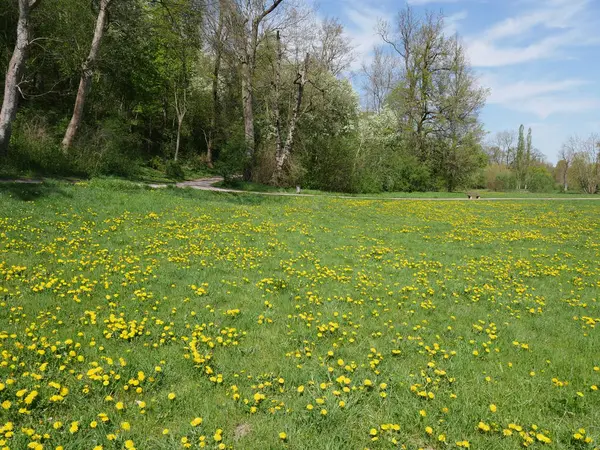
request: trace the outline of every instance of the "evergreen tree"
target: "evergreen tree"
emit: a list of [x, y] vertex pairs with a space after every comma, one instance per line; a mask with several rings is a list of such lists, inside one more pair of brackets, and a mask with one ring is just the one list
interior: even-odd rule
[[523, 173], [525, 189], [527, 189], [528, 185], [529, 175], [532, 156], [532, 129], [529, 127], [528, 131], [526, 143], [526, 148], [524, 162]]
[[517, 149], [517, 152], [515, 160], [515, 170], [517, 185], [517, 189], [521, 189], [523, 182], [523, 170], [525, 163], [525, 159], [526, 147], [524, 133], [524, 125], [521, 124], [519, 129]]

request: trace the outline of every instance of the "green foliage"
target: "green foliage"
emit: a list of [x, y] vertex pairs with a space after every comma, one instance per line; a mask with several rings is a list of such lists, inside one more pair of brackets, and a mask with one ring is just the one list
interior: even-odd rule
[[493, 191], [505, 191], [513, 189], [516, 185], [515, 177], [511, 170], [501, 165], [490, 165], [484, 170], [485, 186], [486, 188]]
[[328, 136], [318, 140], [320, 151], [318, 154], [308, 153], [304, 155], [304, 165], [309, 168], [303, 181], [302, 186], [306, 188], [338, 192], [359, 192], [354, 180], [353, 169], [353, 151], [355, 142], [351, 136]]
[[537, 166], [531, 168], [529, 172], [528, 185], [528, 190], [531, 192], [552, 192], [557, 190], [557, 184], [554, 178], [550, 172], [546, 167], [542, 166]]
[[165, 166], [165, 173], [168, 178], [176, 180], [181, 180], [185, 179], [185, 174], [182, 166], [180, 162], [172, 160], [168, 160]]
[[15, 171], [36, 174], [61, 175], [78, 175], [82, 173], [73, 160], [64, 154], [53, 134], [53, 130], [48, 124], [46, 119], [35, 111], [27, 110], [21, 110], [13, 125], [13, 131], [11, 139], [11, 150], [5, 163], [6, 165], [12, 167]]
[[130, 177], [135, 174], [140, 163], [139, 158], [139, 147], [140, 137], [130, 131], [128, 123], [118, 116], [112, 116], [100, 122], [98, 127], [87, 127], [80, 131], [81, 136], [74, 148], [69, 150], [69, 157], [73, 159], [77, 167], [83, 172], [89, 175], [113, 175]]
[[[200, 176], [210, 175], [205, 156], [210, 142], [216, 169], [230, 184], [248, 163], [242, 128], [242, 105], [238, 40], [234, 33], [225, 33], [227, 42], [216, 43], [217, 5], [193, 0], [113, 1], [83, 118], [74, 146], [66, 155], [59, 146], [73, 110], [82, 64], [89, 50], [98, 8], [80, 0], [42, 1], [31, 18], [33, 35], [44, 38], [32, 47], [21, 87], [24, 95], [8, 155], [2, 161], [4, 171], [86, 177], [112, 175], [137, 179], [160, 178], [181, 179], [190, 174]], [[530, 168], [533, 157], [531, 131], [526, 138], [522, 127], [513, 175], [502, 172], [491, 175], [481, 171], [485, 159], [481, 145], [483, 134], [479, 114], [487, 93], [477, 85], [458, 38], [443, 36], [443, 18], [434, 14], [420, 17], [404, 9], [397, 20], [411, 26], [409, 70], [399, 78], [385, 102], [387, 106], [377, 114], [361, 113], [358, 94], [335, 67], [336, 50], [346, 48], [341, 41], [337, 47], [325, 48], [332, 41], [315, 43], [311, 58], [294, 144], [279, 182], [283, 188], [299, 184], [304, 188], [356, 193], [408, 192], [444, 189], [450, 191], [485, 186], [495, 189], [549, 189], [548, 177]], [[252, 161], [254, 182], [270, 183], [275, 167], [275, 104], [280, 108], [280, 131], [285, 141], [297, 91], [298, 64], [288, 51], [281, 63], [280, 97], [274, 98], [277, 50], [274, 34], [265, 33], [257, 50], [256, 70], [253, 75], [256, 151]], [[18, 10], [15, 0], [0, 2], [0, 65], [7, 66], [14, 44]], [[588, 173], [591, 163], [576, 163], [578, 187], [596, 191], [595, 173]], [[181, 129], [180, 164], [172, 163], [177, 135], [178, 113], [186, 112]], [[283, 47], [289, 51], [296, 43], [292, 33], [284, 33]], [[216, 48], [222, 49], [219, 73], [215, 79]], [[322, 29], [314, 39], [322, 39]]]
[[241, 174], [243, 169], [246, 165], [247, 158], [246, 153], [246, 149], [244, 137], [241, 133], [234, 133], [222, 148], [216, 166], [216, 170], [224, 179], [226, 183], [230, 183], [237, 175]]

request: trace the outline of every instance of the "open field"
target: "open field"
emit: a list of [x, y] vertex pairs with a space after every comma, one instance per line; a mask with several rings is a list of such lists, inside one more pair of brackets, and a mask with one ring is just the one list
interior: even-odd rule
[[357, 199], [263, 197], [170, 189], [149, 190], [118, 182], [94, 181], [80, 185], [0, 186], [3, 209], [0, 218], [0, 448], [124, 449], [236, 448], [241, 449], [516, 449], [521, 448], [594, 449], [600, 439], [600, 264], [600, 202], [564, 202], [386, 202]]

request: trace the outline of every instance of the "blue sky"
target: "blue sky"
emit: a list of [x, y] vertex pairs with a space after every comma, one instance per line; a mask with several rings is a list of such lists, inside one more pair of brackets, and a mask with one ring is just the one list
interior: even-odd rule
[[[448, 32], [458, 32], [468, 50], [469, 57], [481, 84], [491, 90], [482, 118], [487, 130], [492, 133], [506, 129], [517, 129], [521, 123], [532, 127], [535, 147], [541, 150], [551, 162], [556, 162], [561, 143], [571, 134], [585, 135], [600, 129], [600, 0], [409, 0], [408, 3], [419, 11], [431, 10], [444, 12]], [[373, 46], [381, 42], [374, 30], [379, 18], [392, 22], [396, 13], [405, 5], [404, 1], [320, 0], [320, 14], [339, 17], [356, 47], [357, 61], [355, 68], [359, 68], [362, 60], [368, 61]]]

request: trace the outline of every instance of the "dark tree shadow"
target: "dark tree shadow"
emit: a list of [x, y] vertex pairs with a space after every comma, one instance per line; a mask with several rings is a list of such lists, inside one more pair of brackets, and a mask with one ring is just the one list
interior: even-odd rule
[[54, 195], [70, 198], [73, 196], [64, 190], [60, 185], [55, 183], [31, 182], [26, 183], [8, 182], [0, 182], [0, 194], [4, 193], [10, 195], [23, 201], [33, 201], [44, 197], [48, 197]]

